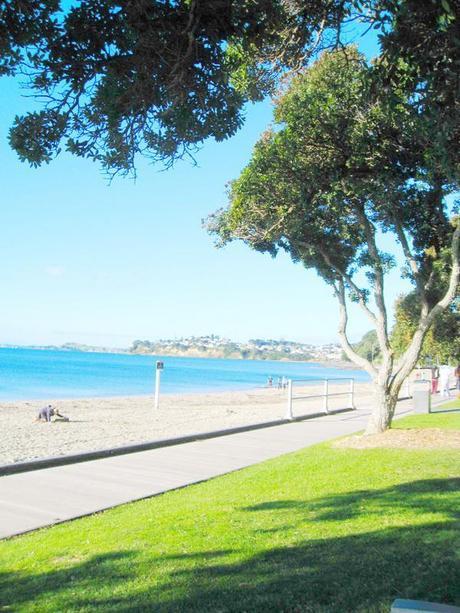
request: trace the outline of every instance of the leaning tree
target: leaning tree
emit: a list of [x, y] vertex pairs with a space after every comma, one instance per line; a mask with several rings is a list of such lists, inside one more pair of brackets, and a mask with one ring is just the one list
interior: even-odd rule
[[[381, 432], [390, 426], [401, 385], [415, 366], [425, 336], [434, 318], [453, 301], [458, 287], [460, 225], [446, 208], [445, 197], [458, 187], [442, 171], [430, 133], [430, 125], [420, 113], [414, 100], [401, 89], [388, 92], [375, 89], [374, 72], [380, 66], [370, 67], [354, 48], [338, 52], [328, 52], [295, 80], [277, 102], [275, 113], [276, 128], [265, 133], [255, 147], [251, 161], [229, 189], [230, 205], [208, 218], [208, 227], [221, 245], [238, 238], [254, 249], [275, 256], [280, 249], [286, 251], [294, 261], [314, 270], [332, 287], [340, 308], [339, 335], [346, 355], [370, 374], [375, 385], [377, 400], [366, 433]], [[398, 257], [379, 248], [382, 233], [392, 233], [404, 258], [403, 274], [412, 281], [420, 307], [418, 320], [407, 350], [396, 360], [391, 345], [384, 289], [387, 273], [398, 264]], [[355, 353], [347, 335], [349, 300], [357, 303], [376, 330], [381, 356], [380, 364], [376, 365]], [[446, 250], [451, 250], [449, 273], [440, 293], [440, 269]]]

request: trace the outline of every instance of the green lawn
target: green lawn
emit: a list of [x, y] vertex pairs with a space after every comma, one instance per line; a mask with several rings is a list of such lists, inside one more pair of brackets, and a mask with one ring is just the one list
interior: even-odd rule
[[458, 403], [458, 408], [460, 408], [460, 401], [455, 401], [446, 405], [442, 405], [437, 413], [425, 414], [421, 414], [416, 416], [411, 416], [404, 418], [395, 420], [392, 425], [392, 428], [408, 428], [412, 427], [427, 428], [433, 427], [447, 429], [460, 429], [460, 412], [450, 412], [451, 409], [457, 408], [454, 403]]
[[[460, 604], [459, 540], [458, 526], [460, 453], [451, 451], [355, 450], [331, 448], [329, 444], [321, 444], [208, 482], [0, 543], [0, 611], [110, 611], [251, 612], [255, 611], [292, 612], [388, 612], [393, 598], [416, 598]], [[460, 413], [410, 417], [397, 422], [397, 427], [460, 427]]]
[[445, 403], [434, 409], [436, 411], [448, 410], [455, 409], [460, 409], [460, 398], [456, 398], [455, 400]]

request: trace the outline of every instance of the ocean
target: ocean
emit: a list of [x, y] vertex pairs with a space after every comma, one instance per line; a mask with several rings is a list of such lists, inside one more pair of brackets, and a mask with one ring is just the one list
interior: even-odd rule
[[193, 358], [103, 353], [15, 348], [0, 348], [0, 400], [4, 401], [146, 395], [153, 393], [156, 359], [165, 362], [161, 378], [161, 393], [174, 393], [213, 392], [250, 389], [265, 386], [270, 375], [276, 387], [278, 377], [297, 379], [314, 379], [352, 377], [357, 381], [370, 381], [366, 372], [359, 370], [334, 368], [312, 363]]

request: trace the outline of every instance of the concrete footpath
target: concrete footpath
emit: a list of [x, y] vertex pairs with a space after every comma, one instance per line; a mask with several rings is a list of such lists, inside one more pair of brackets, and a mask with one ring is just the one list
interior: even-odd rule
[[[370, 413], [370, 409], [360, 409], [355, 411], [342, 413], [214, 438], [74, 464], [43, 469], [0, 477], [0, 538], [4, 538], [86, 515], [128, 502], [152, 496], [240, 469], [335, 437], [352, 433], [364, 428]], [[412, 403], [409, 399], [398, 404], [398, 415], [410, 412]]]

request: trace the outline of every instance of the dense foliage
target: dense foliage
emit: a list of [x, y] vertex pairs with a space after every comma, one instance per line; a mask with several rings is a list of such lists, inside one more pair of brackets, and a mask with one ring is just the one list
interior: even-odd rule
[[0, 72], [9, 73], [19, 70], [40, 103], [38, 109], [16, 119], [9, 139], [21, 158], [35, 165], [50, 161], [63, 147], [75, 154], [97, 160], [111, 172], [127, 172], [133, 169], [137, 153], [168, 163], [190, 152], [209, 135], [219, 140], [234, 134], [243, 121], [245, 101], [262, 99], [285, 72], [307, 65], [312, 55], [324, 48], [341, 48], [343, 42], [371, 27], [379, 34], [382, 53], [378, 87], [403, 87], [416, 94], [420, 112], [437, 125], [432, 157], [458, 177], [459, 104], [460, 0], [248, 0], [240, 3], [229, 0], [135, 0], [81, 0], [77, 2], [6, 0], [0, 7]]
[[[254, 50], [269, 52], [278, 40], [279, 24], [288, 25], [290, 18], [281, 2], [261, 0], [239, 3], [224, 0], [201, 2], [194, 0], [167, 2], [160, 0], [139, 0], [135, 2], [106, 0], [83, 0], [67, 5], [39, 3], [32, 14], [30, 3], [8, 2], [3, 18], [5, 30], [12, 31], [10, 44], [3, 49], [3, 62], [9, 66], [17, 65], [22, 49], [24, 61], [22, 65], [31, 87], [45, 104], [42, 109], [17, 118], [11, 132], [11, 143], [21, 158], [35, 165], [50, 161], [63, 145], [74, 154], [95, 159], [110, 171], [128, 171], [133, 168], [135, 155], [141, 153], [168, 163], [190, 151], [208, 136], [220, 140], [234, 134], [243, 122], [243, 107], [246, 100], [259, 100], [269, 91], [272, 80], [266, 69], [255, 61]], [[303, 18], [303, 37], [309, 39], [316, 20], [316, 13], [312, 24]], [[15, 36], [16, 23], [25, 25], [26, 37]], [[44, 17], [45, 24], [28, 17]]]
[[0, 75], [12, 75], [26, 60], [29, 65], [37, 65], [40, 61], [48, 42], [56, 30], [55, 15], [59, 8], [59, 0], [5, 0], [0, 3]]

